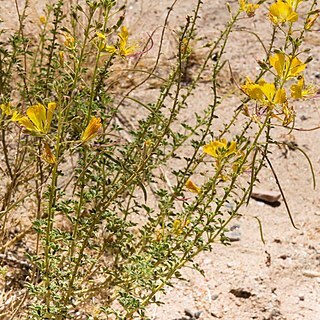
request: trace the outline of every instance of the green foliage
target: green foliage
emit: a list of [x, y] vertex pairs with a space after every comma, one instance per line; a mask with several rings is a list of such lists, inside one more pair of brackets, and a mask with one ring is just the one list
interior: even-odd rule
[[[229, 244], [225, 232], [230, 221], [239, 214], [239, 210], [247, 201], [261, 169], [269, 161], [268, 156], [271, 132], [275, 126], [293, 127], [295, 115], [291, 100], [304, 98], [313, 91], [305, 85], [302, 72], [311, 59], [300, 60], [305, 31], [310, 29], [311, 20], [316, 13], [314, 1], [310, 1], [304, 27], [294, 30], [295, 16], [290, 10], [285, 21], [277, 22], [279, 18], [270, 8], [270, 18], [273, 24], [273, 34], [268, 46], [255, 34], [264, 47], [265, 57], [259, 62], [260, 70], [255, 80], [248, 79], [240, 88], [246, 96], [228, 120], [218, 118], [222, 100], [219, 76], [228, 66], [225, 56], [230, 35], [237, 27], [237, 23], [247, 14], [250, 18], [259, 6], [240, 0], [240, 7], [230, 7], [230, 20], [219, 36], [206, 45], [205, 57], [192, 79], [187, 81], [188, 64], [194, 53], [193, 42], [201, 31], [196, 28], [203, 2], [199, 0], [184, 26], [176, 32], [177, 47], [174, 62], [165, 79], [157, 73], [163, 67], [161, 58], [168, 21], [174, 5], [169, 9], [161, 33], [158, 51], [150, 68], [141, 69], [139, 64], [152, 47], [152, 36], [143, 44], [133, 42], [124, 23], [125, 7], [113, 0], [88, 1], [74, 6], [66, 13], [64, 0], [46, 7], [44, 16], [40, 17], [41, 28], [34, 41], [25, 36], [26, 8], [19, 14], [19, 29], [12, 35], [1, 34], [0, 51], [1, 145], [3, 156], [0, 174], [4, 190], [1, 196], [1, 230], [3, 242], [2, 251], [7, 251], [16, 243], [8, 238], [13, 219], [22, 214], [32, 220], [32, 226], [21, 231], [18, 241], [28, 234], [34, 239], [26, 255], [32, 267], [25, 283], [27, 290], [26, 298], [11, 310], [9, 316], [33, 319], [73, 319], [77, 309], [89, 319], [105, 319], [109, 316], [119, 319], [147, 319], [146, 308], [153, 303], [161, 303], [156, 297], [157, 292], [164, 292], [173, 279], [183, 280], [180, 269], [187, 265], [203, 273], [193, 259], [201, 252], [211, 250], [215, 242]], [[193, 111], [188, 99], [197, 91], [203, 72], [209, 68], [211, 75], [208, 93], [212, 95], [212, 102], [203, 110]], [[134, 73], [140, 80], [127, 93], [112, 89], [112, 78], [124, 76], [118, 69]], [[155, 78], [161, 82], [152, 101], [144, 101], [131, 95], [134, 90], [141, 89]], [[123, 101], [129, 101], [132, 108], [139, 108], [141, 118], [132, 124], [121, 122]], [[276, 30], [284, 36], [281, 45], [275, 45]], [[186, 113], [193, 114], [192, 122], [181, 120]], [[134, 67], [126, 68], [127, 59], [132, 59]], [[299, 1], [294, 1], [294, 14], [299, 8]], [[291, 97], [285, 93], [291, 83]], [[262, 76], [274, 79], [267, 83]]]

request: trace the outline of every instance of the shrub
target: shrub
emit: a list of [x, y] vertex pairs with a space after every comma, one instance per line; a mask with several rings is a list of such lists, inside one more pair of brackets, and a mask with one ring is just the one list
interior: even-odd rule
[[[75, 319], [83, 315], [90, 319], [146, 319], [145, 308], [152, 303], [160, 303], [155, 294], [164, 291], [174, 278], [182, 279], [180, 269], [189, 266], [203, 272], [194, 260], [198, 253], [212, 249], [215, 242], [230, 243], [225, 235], [228, 225], [248, 199], [262, 167], [271, 163], [268, 157], [270, 144], [278, 143], [271, 138], [271, 133], [277, 126], [289, 131], [294, 127], [295, 114], [294, 101], [314, 95], [316, 90], [305, 83], [304, 71], [311, 58], [303, 47], [304, 33], [309, 31], [318, 15], [315, 0], [302, 4], [300, 0], [278, 0], [270, 5], [264, 1], [254, 4], [244, 0], [233, 6], [226, 4], [231, 17], [225, 28], [217, 37], [202, 45], [204, 55], [193, 74], [189, 75], [191, 62], [197, 59], [201, 31], [197, 26], [203, 3], [198, 0], [193, 12], [182, 27], [174, 33], [177, 45], [169, 71], [163, 76], [166, 61], [162, 57], [168, 32], [168, 22], [176, 1], [168, 10], [163, 26], [138, 41], [126, 26], [125, 7], [113, 0], [88, 1], [67, 8], [63, 0], [47, 6], [44, 15], [40, 17], [40, 31], [34, 37], [25, 35], [26, 7], [19, 11], [19, 26], [13, 34], [3, 33], [0, 45], [1, 141], [2, 154], [0, 171], [2, 183], [1, 206], [2, 252], [11, 253], [23, 241], [27, 273], [24, 277], [21, 299], [8, 301], [3, 314], [11, 319], [15, 317], [34, 319]], [[218, 115], [223, 99], [220, 74], [227, 71], [236, 83], [226, 56], [231, 32], [245, 31], [254, 35], [264, 50], [264, 57], [258, 61], [259, 73], [239, 84], [234, 96], [242, 95], [242, 102], [230, 108], [230, 118], [224, 119]], [[265, 44], [256, 30], [239, 27], [243, 19], [251, 19], [263, 7], [267, 9], [272, 33], [269, 43]], [[206, 90], [213, 100], [204, 109], [195, 111], [188, 99], [197, 92], [203, 74], [211, 74]], [[151, 99], [138, 98], [133, 93], [146, 91], [148, 85], [159, 86]], [[135, 107], [139, 119], [133, 122], [126, 116]], [[22, 223], [15, 234], [13, 229], [22, 216], [32, 224]], [[130, 78], [125, 75], [130, 74], [135, 83], [123, 83]]]

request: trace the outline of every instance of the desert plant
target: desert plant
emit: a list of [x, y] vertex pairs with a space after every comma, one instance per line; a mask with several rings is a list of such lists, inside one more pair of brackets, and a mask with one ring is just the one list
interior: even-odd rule
[[[164, 291], [174, 278], [181, 279], [181, 268], [189, 266], [203, 272], [193, 260], [198, 253], [211, 249], [215, 242], [229, 243], [225, 234], [229, 223], [246, 203], [262, 167], [271, 163], [268, 157], [269, 145], [277, 142], [272, 139], [272, 130], [276, 127], [293, 130], [295, 116], [294, 101], [315, 94], [315, 89], [305, 84], [304, 71], [311, 59], [303, 46], [304, 35], [311, 27], [318, 15], [315, 0], [302, 5], [300, 0], [278, 0], [270, 5], [262, 1], [254, 4], [244, 0], [233, 6], [227, 4], [231, 19], [217, 38], [203, 45], [206, 54], [190, 80], [186, 80], [190, 60], [197, 54], [198, 20], [203, 4], [201, 0], [195, 1], [194, 13], [187, 17], [185, 25], [175, 32], [177, 44], [174, 59], [166, 76], [161, 76], [163, 46], [166, 40], [170, 15], [177, 2], [173, 1], [162, 27], [138, 42], [128, 30], [121, 1], [106, 0], [78, 2], [72, 7], [60, 0], [47, 6], [44, 15], [40, 17], [40, 32], [32, 39], [25, 34], [28, 1], [19, 14], [19, 28], [11, 36], [2, 31], [0, 47], [1, 144], [3, 156], [1, 160], [1, 252], [10, 253], [20, 241], [28, 241], [28, 249], [24, 251], [28, 271], [18, 299], [6, 304], [2, 315], [10, 319], [76, 319], [78, 311], [89, 319], [147, 319], [146, 308], [152, 303], [160, 303], [155, 294]], [[235, 90], [242, 95], [243, 101], [233, 107], [228, 120], [217, 117], [223, 99], [219, 75], [230, 67], [226, 55], [231, 32], [252, 32], [263, 48], [266, 55], [257, 62], [261, 70], [252, 81], [249, 77]], [[237, 24], [243, 19], [249, 19], [260, 10], [259, 5], [268, 8], [272, 33], [268, 45], [263, 42], [256, 31], [242, 28]], [[188, 100], [196, 92], [204, 72], [210, 70], [210, 85], [206, 88], [212, 96], [211, 104], [187, 122], [185, 115], [193, 112]], [[134, 96], [135, 92], [145, 90], [147, 84], [156, 80], [159, 87], [152, 100], [145, 101]], [[128, 108], [139, 108], [140, 119], [135, 122], [126, 121], [122, 110], [125, 102]], [[12, 237], [12, 228], [22, 215], [32, 221]], [[132, 73], [136, 81], [126, 90], [119, 85], [126, 73]], [[153, 56], [153, 63], [143, 63], [147, 55]]]

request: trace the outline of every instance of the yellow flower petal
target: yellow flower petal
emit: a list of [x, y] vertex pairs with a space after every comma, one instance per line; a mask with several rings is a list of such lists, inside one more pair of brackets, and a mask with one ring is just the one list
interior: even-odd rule
[[177, 220], [174, 220], [173, 225], [173, 230], [176, 235], [180, 235], [187, 226], [189, 225], [190, 221], [190, 220], [183, 221], [179, 219], [175, 219]]
[[277, 0], [277, 2], [273, 3], [269, 8], [269, 16], [271, 20], [274, 24], [282, 24], [288, 22], [294, 22], [298, 20], [298, 15], [290, 4], [286, 2], [281, 0]]
[[251, 99], [256, 100], [262, 100], [264, 95], [260, 85], [256, 83], [252, 82], [252, 80], [248, 77], [246, 78], [246, 82], [245, 84], [241, 86], [241, 88], [245, 94], [247, 94]]
[[85, 130], [82, 134], [81, 139], [83, 142], [87, 142], [88, 141], [96, 136], [98, 131], [101, 127], [102, 126], [100, 118], [92, 117], [88, 125]]
[[217, 150], [219, 145], [219, 142], [217, 141], [211, 141], [211, 142], [203, 147], [203, 149], [204, 153], [205, 153], [212, 156], [212, 157], [217, 158], [218, 156]]
[[276, 89], [275, 84], [266, 82], [264, 79], [261, 79], [257, 85], [257, 83], [253, 83], [248, 77], [246, 83], [246, 84], [241, 86], [241, 87], [245, 94], [246, 94], [252, 99], [260, 102], [265, 105], [275, 104], [279, 104], [284, 102], [286, 99], [286, 93], [284, 89]]
[[45, 23], [46, 25], [46, 17], [42, 15], [39, 17], [39, 19], [40, 23], [44, 25]]
[[[297, 57], [294, 57], [291, 61], [291, 65], [287, 67], [290, 69], [290, 76], [295, 77], [297, 76], [306, 68], [306, 64], [302, 63]], [[291, 55], [289, 58], [291, 59]]]
[[296, 57], [288, 56], [286, 54], [282, 53], [277, 53], [272, 56], [271, 55], [269, 59], [271, 66], [273, 66], [277, 73], [279, 77], [283, 79], [284, 78], [288, 79], [293, 77], [297, 77], [306, 68], [306, 64], [301, 61]]
[[11, 121], [18, 122], [18, 120], [22, 118], [23, 117], [19, 112], [15, 111], [14, 111], [12, 115]]
[[117, 49], [115, 46], [113, 46], [105, 45], [103, 49], [103, 51], [107, 52], [111, 54], [112, 54], [116, 53]]
[[312, 85], [305, 86], [305, 81], [303, 77], [301, 77], [297, 82], [297, 83], [292, 85], [290, 88], [291, 93], [291, 97], [294, 99], [299, 99], [314, 95], [316, 92], [317, 91], [315, 87]]
[[41, 133], [46, 133], [46, 111], [45, 107], [41, 104], [39, 102], [39, 104], [29, 107], [26, 112], [27, 115], [34, 125], [35, 126], [35, 130]]
[[191, 192], [199, 194], [201, 192], [201, 188], [196, 185], [191, 179], [188, 179], [185, 185], [187, 189]]
[[235, 153], [236, 153], [236, 142], [234, 141], [230, 141], [232, 142], [228, 142], [227, 147], [227, 153], [226, 151], [225, 156], [229, 156]]
[[286, 55], [283, 53], [277, 53], [272, 56], [269, 57], [269, 61], [271, 65], [272, 66], [273, 66], [279, 76], [282, 77], [285, 67], [285, 59]]
[[50, 102], [47, 109], [41, 104], [34, 105], [29, 107], [26, 112], [27, 116], [22, 116], [19, 112], [15, 111], [12, 116], [11, 120], [18, 123], [23, 126], [29, 131], [38, 134], [47, 134], [50, 129], [50, 127], [54, 111], [56, 107], [56, 103]]
[[118, 36], [120, 40], [119, 47], [119, 54], [122, 56], [126, 56], [134, 54], [136, 52], [137, 46], [135, 45], [128, 45], [129, 32], [125, 26], [122, 26], [120, 33], [119, 32]]
[[274, 103], [277, 104], [281, 104], [285, 102], [287, 98], [286, 97], [286, 92], [284, 88], [283, 88], [276, 90], [276, 94], [274, 98]]
[[7, 116], [11, 116], [13, 113], [13, 111], [9, 103], [4, 103], [6, 104], [2, 104], [1, 103], [0, 108], [5, 115]]
[[36, 127], [34, 125], [27, 116], [14, 115], [12, 118], [12, 121], [16, 121], [17, 122], [21, 125], [25, 127], [28, 131], [36, 131]]
[[50, 128], [53, 115], [56, 108], [56, 104], [55, 102], [52, 102], [48, 103], [48, 104], [46, 120], [46, 124], [45, 128], [47, 132], [48, 132]]
[[247, 16], [251, 17], [254, 16], [256, 9], [260, 8], [259, 7], [259, 4], [254, 4], [250, 3], [249, 4], [247, 0], [239, 0], [240, 8], [240, 10], [246, 12]]
[[75, 38], [68, 33], [64, 33], [65, 40], [64, 43], [65, 46], [70, 49], [74, 49], [75, 47]]
[[96, 32], [97, 37], [103, 40], [107, 39], [106, 38], [106, 37], [103, 33], [99, 32]]
[[264, 95], [268, 102], [272, 102], [274, 98], [276, 90], [275, 87], [274, 83], [261, 82], [260, 80], [259, 84]]
[[228, 142], [224, 139], [213, 141], [203, 147], [203, 151], [207, 154], [217, 159], [221, 159], [222, 158], [227, 157], [235, 153], [236, 153], [236, 142], [234, 141]]

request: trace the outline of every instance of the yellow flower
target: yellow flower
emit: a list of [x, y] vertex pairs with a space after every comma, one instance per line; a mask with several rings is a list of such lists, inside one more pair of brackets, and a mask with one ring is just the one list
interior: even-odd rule
[[99, 50], [107, 52], [113, 54], [111, 53], [115, 53], [117, 50], [115, 46], [113, 46], [107, 45], [107, 39], [106, 35], [100, 32], [96, 32], [96, 35], [98, 39], [97, 44], [97, 48], [98, 46]]
[[264, 95], [260, 85], [256, 83], [255, 83], [248, 77], [246, 78], [246, 82], [245, 84], [241, 86], [241, 88], [245, 94], [249, 96], [251, 99], [256, 100], [262, 101]]
[[119, 42], [119, 55], [124, 56], [132, 55], [136, 51], [137, 47], [138, 46], [134, 45], [129, 46], [128, 44], [128, 40], [129, 34], [127, 29], [124, 25], [123, 27], [122, 25], [120, 33], [118, 35], [120, 41]]
[[65, 46], [70, 49], [74, 49], [75, 47], [75, 38], [68, 33], [64, 33], [65, 40], [64, 43]]
[[262, 101], [266, 103], [276, 104], [280, 104], [285, 102], [286, 100], [286, 94], [285, 89], [281, 88], [277, 90], [274, 84], [275, 83], [268, 83], [262, 79], [259, 82], [259, 84], [263, 93], [265, 97], [266, 98]]
[[117, 53], [119, 55], [123, 57], [131, 55], [135, 53], [138, 46], [134, 45], [128, 45], [129, 33], [126, 26], [122, 26], [119, 33], [118, 32], [119, 43], [116, 45], [107, 45], [107, 41], [106, 37], [103, 33], [99, 32], [96, 33], [97, 37], [99, 38], [100, 42], [98, 46], [101, 51], [103, 51], [107, 52], [111, 54]]
[[[282, 0], [277, 0], [276, 2], [272, 4], [269, 8], [269, 16], [271, 20], [274, 24], [282, 24], [288, 22], [294, 22], [298, 20], [298, 15], [294, 10], [291, 4]], [[292, 4], [295, 1], [291, 1]]]
[[47, 162], [49, 164], [54, 164], [56, 163], [56, 159], [54, 155], [52, 153], [50, 147], [46, 142], [44, 145], [44, 147], [43, 152], [41, 156], [43, 160]]
[[254, 16], [255, 12], [259, 7], [259, 4], [254, 4], [250, 3], [249, 4], [247, 0], [239, 0], [240, 8], [240, 10], [246, 12], [247, 16], [251, 17]]
[[96, 117], [92, 117], [88, 125], [85, 130], [82, 134], [81, 136], [81, 140], [84, 142], [86, 142], [93, 138], [97, 135], [98, 130], [100, 129], [102, 125], [101, 123], [101, 119]]
[[100, 32], [96, 32], [97, 37], [103, 40], [106, 40], [106, 36], [102, 33]]
[[183, 229], [187, 227], [189, 225], [190, 221], [190, 220], [183, 221], [179, 219], [175, 219], [177, 220], [174, 220], [173, 225], [173, 230], [176, 235], [180, 235], [183, 231]]
[[289, 56], [284, 53], [277, 53], [272, 56], [270, 56], [269, 60], [271, 65], [272, 65], [281, 79], [288, 79], [293, 77], [297, 77], [306, 68], [306, 64], [301, 61], [296, 57]]
[[227, 157], [236, 153], [236, 143], [235, 141], [227, 142], [225, 138], [220, 140], [212, 141], [208, 144], [203, 147], [204, 154], [205, 153], [217, 159], [221, 159], [222, 158]]
[[54, 111], [56, 108], [56, 103], [50, 102], [48, 105], [47, 109], [41, 104], [34, 105], [29, 107], [26, 112], [27, 116], [22, 116], [20, 113], [16, 112], [13, 113], [11, 120], [18, 123], [23, 126], [29, 131], [33, 133], [40, 134], [47, 134], [50, 129], [52, 119]]
[[290, 88], [291, 93], [291, 97], [295, 99], [300, 99], [308, 96], [313, 95], [316, 93], [316, 89], [315, 87], [311, 85], [305, 86], [305, 81], [303, 76], [301, 76], [298, 80], [296, 84], [293, 84]]
[[42, 15], [39, 17], [39, 19], [40, 23], [44, 25], [45, 23], [46, 25], [46, 17]]
[[245, 85], [242, 85], [241, 88], [245, 94], [246, 94], [252, 99], [260, 102], [267, 105], [284, 103], [286, 100], [286, 93], [283, 88], [277, 89], [273, 83], [267, 83], [263, 78], [257, 83], [252, 82], [250, 78], [247, 78]]
[[201, 192], [201, 188], [196, 185], [191, 179], [188, 179], [185, 185], [187, 189], [191, 192], [199, 194]]
[[12, 116], [13, 114], [13, 110], [11, 108], [10, 104], [8, 103], [4, 104], [2, 104], [1, 103], [0, 108], [5, 115], [8, 116]]

